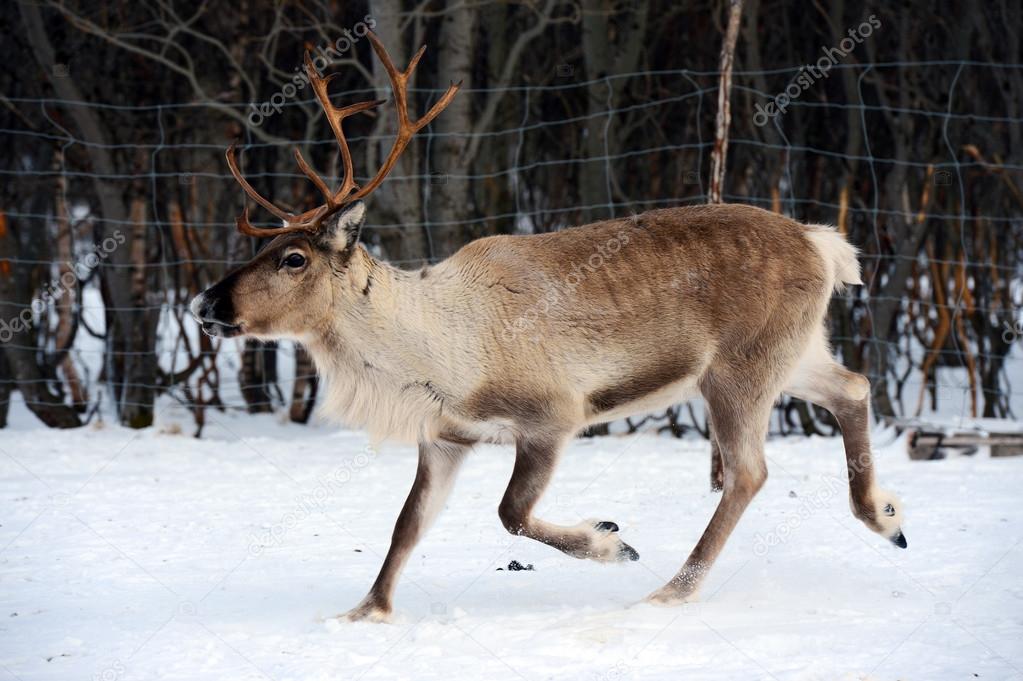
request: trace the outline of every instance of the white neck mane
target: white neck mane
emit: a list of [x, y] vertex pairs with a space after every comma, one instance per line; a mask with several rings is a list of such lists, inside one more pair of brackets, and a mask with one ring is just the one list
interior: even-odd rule
[[435, 438], [441, 430], [445, 405], [456, 397], [444, 391], [466, 382], [452, 380], [458, 364], [462, 364], [453, 334], [443, 332], [449, 312], [440, 301], [435, 283], [418, 272], [402, 271], [375, 260], [360, 246], [352, 256], [347, 275], [351, 280], [338, 295], [337, 312], [325, 330], [304, 342], [326, 384], [325, 397], [320, 413], [349, 427], [367, 430], [374, 442], [389, 439], [412, 442]]

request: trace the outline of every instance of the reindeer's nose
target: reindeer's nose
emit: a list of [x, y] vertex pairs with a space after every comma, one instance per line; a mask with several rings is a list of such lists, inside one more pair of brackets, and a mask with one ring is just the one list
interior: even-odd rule
[[205, 319], [209, 319], [212, 313], [212, 306], [205, 291], [196, 296], [190, 303], [190, 310], [194, 318], [198, 321]]
[[190, 311], [205, 333], [212, 337], [223, 337], [228, 338], [240, 335], [243, 331], [241, 324], [232, 322], [233, 314], [225, 303], [230, 300], [220, 297], [208, 289], [194, 298], [190, 304]]

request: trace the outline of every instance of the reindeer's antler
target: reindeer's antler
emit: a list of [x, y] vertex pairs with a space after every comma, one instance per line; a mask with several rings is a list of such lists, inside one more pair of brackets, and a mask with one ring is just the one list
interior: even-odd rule
[[414, 121], [408, 117], [407, 85], [426, 48], [422, 46], [413, 57], [405, 71], [398, 71], [379, 39], [370, 31], [366, 35], [388, 74], [397, 110], [398, 131], [388, 157], [375, 176], [362, 188], [355, 184], [352, 156], [343, 130], [343, 119], [377, 106], [386, 100], [360, 102], [344, 107], [336, 107], [330, 102], [327, 90], [333, 76], [321, 77], [316, 70], [308, 53], [305, 54], [304, 65], [311, 84], [337, 140], [342, 161], [343, 180], [339, 189], [332, 191], [304, 159], [298, 149], [294, 150], [295, 159], [302, 172], [312, 181], [323, 196], [325, 202], [319, 206], [299, 214], [293, 214], [279, 208], [258, 193], [240, 172], [235, 156], [235, 146], [231, 144], [226, 153], [227, 161], [232, 174], [250, 198], [285, 223], [282, 227], [263, 229], [253, 227], [249, 221], [247, 206], [237, 219], [238, 231], [249, 236], [271, 236], [299, 231], [316, 232], [326, 218], [345, 206], [368, 195], [380, 185], [416, 133], [431, 122], [452, 100], [462, 84], [451, 84], [445, 93], [424, 116]]

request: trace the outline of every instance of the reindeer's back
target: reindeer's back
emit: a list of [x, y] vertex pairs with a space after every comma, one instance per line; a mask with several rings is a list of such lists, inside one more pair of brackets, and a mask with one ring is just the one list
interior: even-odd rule
[[477, 320], [480, 342], [494, 362], [507, 361], [505, 372], [545, 373], [577, 382], [582, 391], [595, 390], [611, 371], [633, 376], [675, 374], [682, 376], [699, 374], [721, 347], [737, 349], [754, 342], [774, 325], [811, 323], [831, 293], [823, 261], [799, 222], [754, 207], [742, 205], [711, 205], [664, 209], [545, 234], [491, 237], [472, 242], [437, 267], [463, 286]]
[[[707, 326], [724, 332], [738, 320], [747, 328], [759, 310], [764, 313], [806, 292], [816, 296], [830, 293], [821, 256], [807, 236], [806, 227], [786, 217], [750, 206], [736, 204], [692, 206], [655, 210], [627, 218], [596, 223], [544, 234], [487, 237], [468, 244], [442, 265], [458, 273], [463, 282], [486, 298], [499, 299], [501, 308], [522, 314], [540, 308], [547, 324], [597, 329], [601, 323], [617, 319], [629, 320], [632, 325], [666, 321]], [[542, 329], [545, 320], [537, 318], [531, 325]], [[686, 318], [665, 320], [664, 316]]]

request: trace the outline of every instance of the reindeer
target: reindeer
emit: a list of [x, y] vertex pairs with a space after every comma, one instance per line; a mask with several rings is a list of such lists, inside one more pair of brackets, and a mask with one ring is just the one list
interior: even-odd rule
[[655, 604], [678, 604], [693, 598], [743, 512], [767, 479], [764, 446], [772, 405], [782, 392], [817, 404], [833, 413], [844, 435], [852, 513], [870, 529], [904, 548], [899, 500], [875, 485], [869, 438], [869, 381], [833, 360], [823, 320], [833, 291], [860, 283], [857, 252], [839, 233], [745, 205], [710, 205], [664, 209], [545, 234], [489, 237], [471, 242], [448, 259], [417, 271], [400, 270], [374, 257], [359, 243], [367, 197], [384, 179], [412, 138], [451, 102], [461, 84], [453, 84], [421, 119], [408, 118], [407, 86], [425, 47], [399, 72], [375, 34], [367, 36], [388, 74], [400, 124], [390, 153], [376, 175], [361, 188], [354, 181], [352, 157], [342, 128], [343, 119], [381, 104], [369, 101], [336, 108], [307, 53], [304, 65], [338, 143], [344, 176], [339, 189], [331, 190], [296, 150], [297, 165], [323, 195], [324, 204], [299, 214], [286, 212], [258, 194], [239, 172], [233, 145], [226, 151], [229, 168], [247, 195], [284, 223], [276, 228], [254, 228], [245, 209], [236, 222], [244, 235], [273, 238], [258, 255], [194, 298], [190, 308], [206, 334], [223, 338], [291, 339], [305, 345], [328, 384], [323, 412], [349, 426], [365, 428], [376, 441], [388, 439], [418, 443], [418, 469], [381, 570], [365, 599], [346, 615], [351, 620], [386, 621], [402, 566], [444, 503], [460, 466], [475, 443], [514, 443], [515, 465], [497, 514], [508, 532], [540, 541], [574, 557], [606, 562], [635, 561], [640, 554], [620, 538], [617, 523], [589, 519], [572, 526], [555, 525], [533, 515], [565, 446], [582, 428], [703, 396], [713, 423], [713, 444], [722, 454], [723, 494], [709, 525], [675, 577], [647, 598]]

